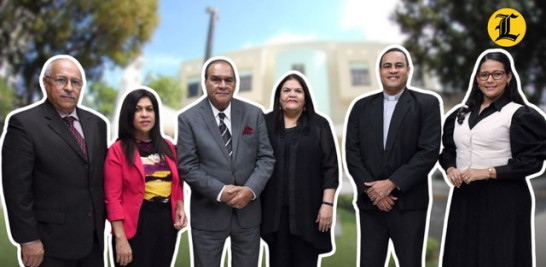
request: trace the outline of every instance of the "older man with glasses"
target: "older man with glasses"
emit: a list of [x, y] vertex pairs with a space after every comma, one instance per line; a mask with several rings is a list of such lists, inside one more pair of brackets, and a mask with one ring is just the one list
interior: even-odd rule
[[3, 137], [2, 160], [2, 179], [10, 233], [15, 244], [20, 246], [20, 264], [27, 266], [104, 266], [103, 253], [105, 214], [104, 210], [103, 169], [107, 146], [107, 123], [103, 117], [92, 111], [78, 106], [80, 96], [85, 84], [85, 75], [81, 66], [74, 58], [67, 56], [57, 56], [47, 61], [41, 77], [42, 92], [47, 96], [40, 102], [10, 113], [7, 118], [8, 126]]

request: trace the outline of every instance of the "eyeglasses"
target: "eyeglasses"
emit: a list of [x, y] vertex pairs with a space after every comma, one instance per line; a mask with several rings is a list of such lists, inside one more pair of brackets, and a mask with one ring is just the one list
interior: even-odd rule
[[492, 76], [494, 80], [498, 80], [502, 78], [505, 72], [503, 71], [495, 71], [491, 72], [482, 72], [478, 73], [478, 78], [483, 81], [484, 81], [488, 80], [490, 75]]
[[[65, 87], [67, 84], [69, 80], [67, 77], [61, 76], [60, 76], [53, 78], [49, 76], [46, 76], [47, 79], [53, 79], [54, 84], [58, 87]], [[73, 78], [74, 79], [70, 79], [72, 86], [73, 87], [77, 89], [78, 89], [82, 88], [83, 84], [81, 80]]]

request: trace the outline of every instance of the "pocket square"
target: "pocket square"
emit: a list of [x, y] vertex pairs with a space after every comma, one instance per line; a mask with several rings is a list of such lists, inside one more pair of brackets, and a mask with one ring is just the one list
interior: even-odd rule
[[254, 131], [254, 129], [248, 126], [245, 126], [244, 130], [243, 131], [243, 135], [248, 135], [253, 133]]

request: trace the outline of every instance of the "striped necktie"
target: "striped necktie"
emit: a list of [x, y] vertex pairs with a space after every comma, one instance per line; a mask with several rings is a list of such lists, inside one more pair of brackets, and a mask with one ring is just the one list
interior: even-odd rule
[[85, 159], [87, 159], [87, 152], [85, 140], [82, 135], [78, 132], [74, 125], [74, 121], [77, 120], [72, 116], [67, 116], [62, 119], [67, 123], [70, 131], [75, 138], [84, 155]]
[[223, 141], [226, 148], [231, 159], [232, 155], [232, 148], [231, 135], [229, 131], [229, 130], [224, 122], [224, 118], [227, 116], [224, 113], [220, 112], [219, 114], [218, 112], [219, 119], [220, 117], [219, 129], [222, 136]]

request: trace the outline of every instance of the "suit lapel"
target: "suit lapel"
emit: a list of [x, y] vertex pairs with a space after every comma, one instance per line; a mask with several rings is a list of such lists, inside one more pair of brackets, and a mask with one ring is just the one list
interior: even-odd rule
[[226, 148], [219, 130], [218, 126], [208, 99], [206, 98], [200, 103], [200, 107], [201, 111], [200, 114], [206, 125], [212, 137], [217, 144], [224, 155], [229, 161], [231, 161]]
[[382, 152], [384, 151], [383, 144], [383, 113], [384, 115], [383, 106], [384, 108], [383, 99], [383, 93], [380, 93], [371, 103], [372, 106], [370, 110], [371, 110], [370, 118], [372, 118], [370, 127], [371, 132], [375, 134], [374, 135], [373, 142], [376, 146], [377, 151]]
[[139, 151], [137, 147], [135, 145], [134, 157], [134, 161], [133, 165], [136, 167], [141, 176], [143, 182], [145, 183], [145, 172], [144, 167]]
[[398, 134], [400, 134], [400, 128], [403, 121], [413, 100], [407, 88], [402, 94], [394, 110], [391, 120], [389, 128], [387, 140], [386, 145], [386, 150], [391, 150], [395, 140], [396, 140]]
[[89, 160], [93, 159], [93, 154], [94, 152], [92, 148], [95, 141], [97, 137], [96, 134], [97, 133], [96, 129], [98, 129], [96, 125], [94, 125], [91, 119], [91, 116], [88, 116], [88, 114], [83, 112], [80, 112], [80, 109], [77, 109], [78, 116], [80, 120], [80, 124], [81, 124], [84, 135], [85, 142], [87, 147], [87, 157]]
[[44, 112], [44, 118], [49, 121], [47, 126], [51, 129], [63, 139], [68, 145], [72, 149], [85, 161], [85, 157], [74, 136], [73, 136], [65, 122], [62, 119], [58, 113], [50, 103], [46, 100], [43, 106]]
[[233, 152], [232, 156], [233, 160], [237, 154], [237, 151], [240, 134], [238, 133], [242, 133], [242, 120], [241, 122], [243, 115], [242, 108], [239, 102], [234, 99], [233, 99], [231, 103], [232, 104], [231, 109], [231, 126], [232, 130], [231, 132], [232, 142], [232, 146]]

